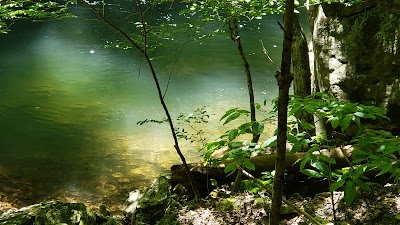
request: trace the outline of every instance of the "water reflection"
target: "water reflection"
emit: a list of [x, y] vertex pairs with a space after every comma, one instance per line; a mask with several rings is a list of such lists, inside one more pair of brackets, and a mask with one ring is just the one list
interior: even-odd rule
[[[71, 201], [81, 201], [94, 204], [104, 202], [117, 210], [130, 190], [148, 185], [158, 174], [167, 173], [172, 164], [180, 162], [174, 150], [169, 128], [165, 125], [148, 124], [144, 126], [136, 125], [138, 121], [146, 119], [160, 119], [164, 117], [152, 79], [135, 51], [103, 48], [106, 41], [118, 39], [104, 23], [94, 20], [94, 14], [88, 21], [84, 15], [80, 20], [39, 23], [20, 22], [15, 25], [11, 34], [0, 37], [0, 142], [0, 201], [8, 201], [20, 206], [54, 198]], [[245, 79], [240, 59], [232, 42], [225, 37], [218, 37], [207, 43], [200, 44], [188, 43], [184, 48], [172, 74], [166, 101], [174, 116], [182, 112], [190, 112], [199, 107], [210, 104], [209, 112], [215, 115], [209, 125], [203, 127], [209, 135], [217, 135], [227, 128], [217, 127], [219, 117], [230, 107], [247, 107], [247, 93]], [[249, 59], [253, 70], [256, 98], [260, 103], [265, 97], [272, 100], [276, 95], [276, 82], [273, 76], [275, 69], [263, 54], [257, 38], [249, 35], [245, 39], [245, 48], [249, 50]], [[275, 16], [265, 21], [270, 36], [266, 45], [275, 58], [279, 58], [279, 49], [272, 47], [280, 44], [280, 32], [273, 23]], [[155, 62], [162, 86], [166, 88], [174, 60], [171, 56], [162, 58]], [[184, 142], [182, 148], [190, 163], [198, 160], [197, 146]], [[170, 53], [159, 51], [160, 57]], [[176, 51], [180, 46], [178, 42], [172, 51]]]

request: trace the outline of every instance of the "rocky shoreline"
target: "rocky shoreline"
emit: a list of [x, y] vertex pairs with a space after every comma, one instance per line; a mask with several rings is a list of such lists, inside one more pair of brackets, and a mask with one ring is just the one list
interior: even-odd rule
[[[240, 193], [232, 194], [227, 185], [221, 185], [213, 190], [206, 190], [210, 192], [201, 199], [192, 200], [189, 193], [183, 185], [174, 183], [172, 179], [161, 176], [148, 188], [144, 190], [137, 190], [130, 192], [129, 197], [124, 204], [124, 217], [112, 215], [105, 205], [98, 205], [98, 212], [90, 209], [82, 203], [68, 203], [57, 201], [44, 202], [19, 209], [10, 209], [4, 212], [0, 212], [0, 225], [17, 225], [34, 224], [38, 225], [57, 224], [69, 224], [90, 225], [94, 224], [115, 225], [146, 224], [268, 224], [270, 203], [270, 196], [261, 190], [253, 191], [247, 187], [243, 187]], [[346, 205], [343, 200], [343, 192], [333, 192], [336, 220], [342, 224], [400, 224], [400, 184], [388, 184], [384, 185], [371, 183], [371, 191], [360, 190], [356, 200], [353, 205]], [[294, 189], [289, 200], [323, 222], [330, 222], [334, 221], [331, 192], [321, 192], [309, 198], [296, 193]], [[281, 212], [282, 220], [281, 224], [309, 224], [306, 219], [284, 204]]]

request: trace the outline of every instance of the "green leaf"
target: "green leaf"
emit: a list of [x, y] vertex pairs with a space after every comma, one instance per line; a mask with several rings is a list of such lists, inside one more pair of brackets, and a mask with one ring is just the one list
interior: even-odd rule
[[307, 152], [308, 154], [312, 154], [312, 153], [321, 149], [319, 146], [313, 146], [315, 147], [311, 147]]
[[306, 156], [303, 160], [300, 165], [300, 170], [302, 171], [307, 163], [307, 162], [311, 160], [312, 159], [308, 156]]
[[[362, 150], [358, 149], [357, 149], [353, 151], [352, 150], [352, 154], [358, 156], [364, 156], [370, 154]], [[361, 140], [360, 138], [359, 145]]]
[[315, 126], [312, 124], [305, 122], [301, 122], [300, 125], [304, 130], [311, 130], [315, 129]]
[[375, 176], [379, 176], [384, 174], [388, 172], [392, 169], [393, 165], [390, 163], [388, 163], [382, 166], [378, 166], [379, 170], [380, 169], [382, 170]]
[[353, 181], [348, 181], [345, 186], [344, 193], [344, 199], [347, 204], [352, 204], [356, 196], [356, 189], [355, 185]]
[[339, 124], [341, 128], [342, 132], [344, 132], [349, 126], [350, 125], [353, 118], [353, 115], [351, 114], [347, 114], [349, 115], [344, 116], [344, 118], [342, 118], [342, 121], [341, 119]]
[[238, 135], [238, 129], [233, 129], [229, 131], [229, 140], [231, 141], [235, 139]]
[[213, 186], [217, 186], [217, 180], [213, 179], [209, 179], [211, 180], [211, 185]]
[[[300, 158], [296, 160], [293, 164], [293, 166], [297, 164], [299, 162], [303, 160], [304, 160], [304, 158]], [[303, 166], [303, 168], [304, 168], [304, 167]]]
[[255, 171], [255, 165], [249, 161], [247, 160], [246, 159], [243, 163], [243, 166], [250, 170]]
[[314, 114], [318, 109], [318, 105], [314, 104], [310, 104], [306, 105], [305, 111], [309, 114]]
[[231, 109], [227, 111], [226, 112], [221, 118], [220, 121], [221, 121], [228, 116], [233, 113], [237, 111], [237, 108], [232, 108], [234, 109]]
[[227, 118], [223, 124], [224, 125], [238, 118], [238, 116], [239, 118], [241, 114], [239, 112], [235, 112], [233, 113], [228, 117]]
[[274, 136], [270, 138], [263, 142], [263, 145], [262, 143], [261, 148], [270, 147], [276, 146], [277, 140], [277, 136]]
[[298, 143], [298, 139], [293, 135], [291, 133], [287, 133], [287, 140], [291, 143], [295, 144]]
[[331, 164], [336, 164], [336, 160], [333, 158], [331, 158], [322, 154], [319, 154], [318, 157], [319, 159], [327, 162]]
[[360, 163], [366, 160], [365, 158], [359, 158], [352, 160], [350, 164], [351, 165], [355, 165]]
[[293, 145], [292, 150], [291, 148], [290, 153], [295, 153], [300, 151], [303, 147], [304, 146], [300, 143], [298, 144]]
[[237, 112], [241, 113], [239, 114], [248, 115], [250, 112], [247, 110], [242, 110], [238, 109]]
[[239, 126], [238, 129], [240, 131], [239, 134], [250, 133], [252, 132], [250, 128], [252, 125], [252, 123], [250, 122], [246, 123], [245, 123]]
[[339, 125], [339, 121], [340, 122], [338, 117], [333, 117], [330, 122], [331, 122], [332, 128], [334, 129]]
[[352, 119], [360, 128], [361, 126], [361, 122], [359, 117], [354, 116]]
[[324, 163], [320, 161], [318, 161], [311, 164], [311, 166], [315, 168], [321, 172], [322, 172], [323, 175], [327, 176], [330, 172], [330, 170], [328, 166]]
[[302, 173], [308, 176], [316, 178], [322, 178], [323, 176], [322, 174], [317, 171], [310, 169], [305, 169], [301, 170]]
[[256, 135], [262, 134], [262, 133], [264, 130], [264, 123], [262, 122], [255, 121], [253, 124], [252, 129], [254, 134], [258, 134]]
[[365, 118], [365, 114], [362, 112], [355, 112], [354, 115], [361, 118]]
[[365, 118], [369, 118], [375, 120], [376, 118], [376, 116], [372, 114], [365, 114]]
[[228, 147], [232, 149], [234, 149], [242, 146], [243, 144], [243, 142], [230, 142], [229, 144], [228, 142]]
[[233, 172], [237, 169], [236, 164], [235, 162], [232, 162], [226, 166], [224, 170], [224, 173], [228, 173]]
[[355, 184], [365, 190], [369, 191], [371, 190], [368, 184], [361, 180], [362, 179], [356, 178], [354, 180]]
[[367, 165], [363, 164], [364, 165], [355, 166], [356, 169], [355, 169], [353, 173], [355, 178], [357, 178], [363, 175], [365, 172], [367, 168]]
[[344, 185], [345, 181], [346, 180], [342, 180], [338, 181], [334, 183], [330, 186], [330, 192], [336, 191], [337, 189]]
[[301, 110], [302, 106], [301, 105], [299, 106], [292, 107], [288, 114], [290, 117], [290, 115], [294, 115], [296, 118], [300, 119], [301, 117], [302, 112]]
[[214, 151], [214, 149], [209, 149], [211, 150], [207, 150], [203, 157], [207, 162], [209, 160], [211, 156]]

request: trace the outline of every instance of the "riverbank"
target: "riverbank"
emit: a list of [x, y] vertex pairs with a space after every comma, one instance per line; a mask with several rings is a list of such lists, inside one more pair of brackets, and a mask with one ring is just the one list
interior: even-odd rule
[[[191, 200], [188, 191], [180, 184], [172, 186], [171, 180], [166, 177], [159, 177], [148, 189], [131, 191], [124, 205], [124, 216], [119, 216], [111, 213], [105, 205], [100, 204], [93, 208], [88, 207], [81, 203], [67, 203], [56, 201], [41, 203], [19, 209], [8, 209], [0, 213], [0, 224], [4, 225], [33, 224], [53, 224], [60, 223], [73, 224], [82, 221], [83, 224], [113, 224], [117, 225], [134, 224], [221, 224], [268, 224], [270, 204], [271, 200], [269, 195], [258, 186], [247, 182], [245, 186], [242, 182], [240, 193], [233, 194], [228, 185], [222, 185], [212, 191], [201, 199]], [[312, 197], [305, 197], [295, 193], [290, 196], [289, 201], [316, 217], [323, 223], [333, 222], [335, 212], [336, 221], [341, 224], [383, 224], [387, 225], [400, 223], [400, 184], [384, 184], [370, 183], [371, 191], [360, 190], [355, 201], [352, 205], [346, 205], [343, 200], [344, 194], [340, 191], [334, 192], [332, 197], [330, 192], [321, 192]], [[306, 219], [288, 206], [283, 205], [281, 212], [282, 224], [309, 224]], [[7, 203], [1, 203], [2, 207], [7, 207]], [[333, 212], [332, 198], [335, 206]]]

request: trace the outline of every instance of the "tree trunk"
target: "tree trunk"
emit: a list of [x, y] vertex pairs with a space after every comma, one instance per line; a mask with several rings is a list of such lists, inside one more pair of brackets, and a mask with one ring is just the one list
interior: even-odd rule
[[[229, 28], [231, 36], [231, 38], [235, 43], [240, 54], [244, 68], [245, 68], [246, 77], [248, 89], [250, 108], [250, 112], [251, 122], [256, 122], [255, 102], [254, 98], [254, 94], [251, 74], [250, 67], [244, 52], [241, 41], [240, 36], [238, 33], [238, 23], [237, 19], [233, 18], [234, 19], [229, 20]], [[253, 133], [252, 141], [250, 142], [255, 143], [257, 143], [259, 139], [260, 135], [260, 134]]]
[[280, 210], [282, 202], [285, 165], [287, 133], [287, 114], [289, 95], [289, 91], [290, 85], [293, 79], [290, 69], [291, 69], [291, 57], [293, 30], [294, 6], [294, 0], [286, 0], [285, 3], [284, 28], [284, 36], [282, 56], [281, 67], [281, 72], [276, 72], [276, 77], [279, 89], [278, 102], [278, 123], [277, 146], [277, 156], [275, 164], [275, 169], [274, 186], [270, 218], [270, 225], [278, 225], [280, 221]]
[[[304, 34], [299, 20], [299, 16], [296, 14], [294, 17], [293, 33], [292, 54], [292, 58], [294, 81], [293, 85], [294, 87], [294, 94], [301, 97], [305, 97], [311, 94], [311, 75], [309, 58], [308, 53], [308, 44], [306, 38]], [[314, 120], [313, 115], [309, 114], [304, 114], [300, 120], [300, 122], [306, 122], [314, 125]], [[315, 136], [315, 129], [309, 130], [306, 132], [311, 136]], [[298, 128], [299, 132], [303, 131], [302, 127], [299, 124]]]

